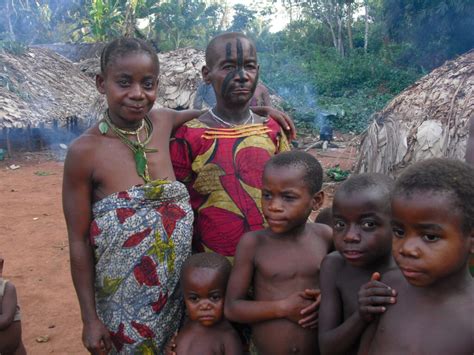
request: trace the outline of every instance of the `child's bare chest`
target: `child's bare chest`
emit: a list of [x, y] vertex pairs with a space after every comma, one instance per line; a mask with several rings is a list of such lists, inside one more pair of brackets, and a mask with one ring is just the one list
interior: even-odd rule
[[371, 276], [373, 272], [372, 270], [365, 270], [348, 266], [344, 269], [343, 269], [339, 275], [336, 275], [336, 285], [342, 300], [344, 315], [344, 320], [351, 316], [354, 312], [358, 310], [358, 294], [360, 287], [369, 281]]
[[327, 253], [326, 246], [322, 243], [318, 243], [314, 243], [286, 244], [265, 244], [257, 250], [256, 257], [256, 276], [263, 282], [273, 285], [303, 283], [310, 282], [314, 288], [319, 285], [319, 273], [322, 260]]
[[201, 331], [199, 332], [185, 332], [180, 335], [177, 340], [177, 347], [176, 351], [177, 355], [190, 355], [199, 354], [220, 355], [225, 353], [225, 349], [221, 340], [221, 336], [220, 332], [215, 332], [211, 330], [206, 332]]
[[371, 350], [372, 354], [388, 353], [421, 354], [472, 354], [474, 350], [474, 330], [472, 321], [467, 314], [472, 312], [472, 307], [465, 307], [462, 302], [456, 305], [450, 300], [435, 304], [428, 302], [422, 298], [412, 297], [404, 297], [402, 293], [397, 300], [397, 304], [392, 307], [389, 306], [386, 314], [380, 320], [374, 341], [374, 346]]

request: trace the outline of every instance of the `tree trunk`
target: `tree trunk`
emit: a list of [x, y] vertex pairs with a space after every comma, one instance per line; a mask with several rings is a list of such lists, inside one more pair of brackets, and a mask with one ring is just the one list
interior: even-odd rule
[[339, 53], [343, 58], [345, 55], [343, 39], [343, 19], [342, 17], [338, 17], [337, 22], [338, 26], [338, 30], [337, 41], [338, 46], [337, 48]]
[[349, 49], [351, 50], [354, 48], [353, 43], [352, 25], [353, 11], [352, 5], [352, 1], [348, 1], [347, 4], [347, 29], [348, 39]]
[[364, 2], [365, 16], [365, 24], [364, 43], [364, 52], [367, 53], [368, 45], [369, 25], [368, 6], [368, 0], [365, 0]]
[[15, 42], [16, 38], [11, 21], [11, 12], [13, 8], [14, 10], [13, 0], [11, 0], [11, 2], [8, 0], [7, 0], [6, 5], [6, 14], [8, 21], [8, 30], [11, 36], [11, 40]]

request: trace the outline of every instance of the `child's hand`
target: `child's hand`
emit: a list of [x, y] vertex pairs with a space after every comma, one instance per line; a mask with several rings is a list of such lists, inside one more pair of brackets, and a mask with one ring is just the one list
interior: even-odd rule
[[319, 307], [321, 300], [321, 291], [318, 289], [306, 289], [304, 293], [308, 297], [313, 301], [309, 306], [300, 311], [301, 316], [307, 315], [306, 317], [299, 320], [298, 324], [304, 328], [314, 329], [318, 327], [318, 313]]
[[177, 349], [176, 341], [177, 333], [174, 333], [174, 334], [170, 340], [167, 343], [165, 347], [165, 352], [164, 350], [165, 355], [176, 355], [176, 347]]
[[292, 294], [283, 300], [283, 308], [287, 319], [292, 321], [298, 323], [302, 317], [301, 313], [303, 309], [307, 308], [311, 303], [312, 298], [306, 295], [305, 292], [297, 292]]
[[360, 289], [358, 294], [359, 312], [360, 317], [367, 322], [373, 321], [377, 315], [384, 313], [386, 309], [385, 305], [390, 305], [396, 303], [396, 291], [380, 281], [381, 277], [380, 273], [376, 272], [371, 276], [371, 281], [363, 285]]
[[84, 345], [88, 350], [91, 354], [95, 354], [99, 355], [106, 354], [111, 350], [112, 345], [109, 332], [103, 323], [98, 319], [90, 322], [85, 323], [83, 329], [83, 341]]

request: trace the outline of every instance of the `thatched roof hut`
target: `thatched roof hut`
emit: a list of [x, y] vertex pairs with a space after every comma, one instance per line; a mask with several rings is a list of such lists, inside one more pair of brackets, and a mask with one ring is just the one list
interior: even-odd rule
[[[27, 49], [24, 53], [17, 55], [0, 52], [0, 128], [21, 128], [43, 126], [51, 126], [54, 120], [58, 121], [60, 125], [64, 125], [67, 118], [73, 116], [78, 117], [81, 123], [86, 126], [98, 118], [105, 106], [105, 99], [96, 91], [94, 79], [95, 74], [99, 69], [99, 60], [97, 56], [74, 63], [62, 56], [46, 48], [33, 47]], [[158, 54], [161, 66], [159, 92], [156, 105], [160, 107], [177, 108], [186, 108], [190, 107], [198, 84], [201, 79], [201, 69], [204, 64], [204, 52], [189, 48]]]
[[98, 94], [93, 81], [78, 69], [67, 59], [47, 49], [39, 48], [28, 48], [24, 53], [16, 55], [0, 51], [0, 128], [24, 128], [28, 126], [35, 127], [41, 125], [50, 126], [54, 120], [65, 121], [68, 117], [76, 116], [84, 120], [88, 118], [89, 107], [96, 99]]
[[374, 172], [387, 173], [396, 176], [402, 168], [414, 162], [433, 157], [449, 157], [463, 160], [465, 154], [469, 120], [474, 114], [474, 49], [456, 59], [447, 62], [419, 80], [396, 97], [381, 111], [374, 115], [374, 120], [362, 137], [359, 159], [356, 168], [356, 172]]

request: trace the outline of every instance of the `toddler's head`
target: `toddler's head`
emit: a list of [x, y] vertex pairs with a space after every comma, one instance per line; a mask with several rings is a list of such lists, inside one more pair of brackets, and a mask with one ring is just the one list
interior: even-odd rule
[[226, 288], [231, 269], [231, 264], [225, 257], [215, 253], [199, 253], [193, 255], [186, 260], [181, 272], [181, 285], [188, 315], [190, 320], [199, 322], [204, 326], [211, 326], [221, 321], [223, 317], [223, 311]]

